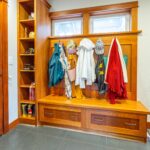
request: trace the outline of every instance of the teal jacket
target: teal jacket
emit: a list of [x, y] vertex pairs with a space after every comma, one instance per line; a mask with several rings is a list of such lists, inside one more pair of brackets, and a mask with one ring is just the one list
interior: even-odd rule
[[61, 82], [61, 81], [64, 77], [64, 70], [62, 66], [62, 63], [60, 61], [60, 52], [61, 54], [60, 48], [58, 43], [55, 43], [54, 47], [55, 47], [54, 53], [53, 54], [50, 60], [49, 61], [49, 65], [48, 69], [49, 73], [49, 87], [55, 86], [57, 84]]

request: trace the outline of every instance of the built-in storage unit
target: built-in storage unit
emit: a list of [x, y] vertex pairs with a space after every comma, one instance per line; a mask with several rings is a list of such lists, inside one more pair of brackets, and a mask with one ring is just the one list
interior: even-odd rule
[[149, 114], [149, 112], [140, 102], [128, 100], [124, 101], [120, 101], [120, 103], [113, 105], [108, 103], [108, 101], [104, 99], [99, 100], [97, 99], [87, 99], [87, 98], [80, 100], [79, 99], [67, 100], [67, 98], [62, 96], [58, 97], [59, 96], [48, 96], [39, 100], [39, 120], [42, 125], [47, 124], [78, 129], [87, 131], [91, 131], [113, 135], [124, 138], [126, 138], [143, 141], [145, 142], [147, 138], [147, 114]]
[[[137, 46], [138, 34], [142, 31], [138, 31], [137, 26], [138, 2], [135, 2], [88, 8], [49, 13], [50, 6], [46, 0], [18, 0], [18, 59], [19, 103], [19, 117], [21, 123], [48, 125], [53, 125], [78, 129], [82, 130], [106, 133], [120, 137], [134, 139], [146, 142], [147, 120], [147, 116], [149, 112], [137, 99]], [[117, 101], [115, 105], [110, 104], [107, 100], [107, 94], [102, 96], [98, 93], [98, 89], [96, 85], [88, 86], [83, 90], [81, 90], [84, 96], [82, 98], [78, 98], [80, 95], [75, 98], [69, 99], [65, 96], [64, 80], [56, 86], [48, 89], [48, 61], [52, 55], [55, 43], [62, 43], [65, 48], [69, 40], [72, 39], [78, 45], [83, 38], [88, 38], [95, 43], [100, 37], [103, 42], [105, 49], [104, 55], [107, 56], [111, 42], [114, 37], [117, 37], [122, 48], [123, 53], [128, 59], [127, 65], [128, 82], [127, 86], [128, 100]], [[113, 14], [125, 14], [121, 17], [127, 16], [128, 23], [128, 29], [114, 32], [99, 33], [92, 31], [90, 22], [95, 18], [102, 15], [102, 16], [107, 15], [111, 16]], [[62, 32], [55, 33], [52, 28], [51, 31], [55, 36], [50, 35], [50, 30], [52, 23], [54, 27], [58, 22], [60, 29], [65, 28], [65, 32], [69, 31], [70, 34], [71, 32], [68, 25], [64, 24], [63, 19], [76, 20], [80, 25], [81, 32], [74, 31], [74, 35], [60, 36]], [[77, 33], [82, 33], [79, 35], [75, 35]], [[73, 28], [71, 30], [76, 26], [72, 24]], [[63, 23], [63, 27], [61, 23]]]
[[[113, 38], [117, 37], [119, 41], [122, 48], [123, 53], [128, 59], [126, 66], [127, 68], [128, 79], [127, 90], [128, 100], [117, 101], [117, 104], [111, 105], [107, 99], [107, 94], [102, 96], [98, 92], [97, 86], [94, 84], [91, 86], [87, 86], [82, 92], [85, 96], [82, 98], [77, 98], [69, 99], [65, 96], [65, 92], [64, 85], [63, 81], [55, 87], [50, 88], [50, 93], [51, 95], [38, 100], [38, 108], [39, 123], [43, 125], [53, 125], [57, 126], [73, 128], [88, 131], [96, 132], [105, 133], [120, 137], [138, 140], [142, 141], [146, 141], [147, 137], [147, 116], [149, 112], [137, 99], [137, 41], [139, 32], [137, 28], [137, 20], [138, 2], [132, 2], [130, 3], [119, 4], [108, 6], [104, 6], [65, 11], [55, 12], [50, 13], [51, 21], [54, 27], [56, 22], [60, 24], [66, 19], [81, 18], [82, 20], [82, 25], [83, 29], [81, 34], [77, 35], [51, 36], [49, 37], [50, 43], [50, 54], [52, 54], [54, 50], [54, 44], [59, 42], [63, 43], [64, 47], [67, 47], [67, 43], [71, 38], [78, 45], [83, 38], [87, 38], [95, 43], [99, 38], [104, 42], [105, 51], [104, 55], [108, 56], [109, 49]], [[101, 16], [113, 16], [114, 14], [117, 15], [123, 14], [128, 16], [127, 22], [130, 27], [125, 31], [117, 32], [95, 33], [91, 33], [91, 22], [94, 17], [97, 18]], [[60, 32], [60, 35], [66, 33]], [[56, 32], [54, 32], [52, 28], [53, 34]]]
[[49, 50], [48, 41], [48, 37], [50, 33], [50, 29], [49, 10], [50, 6], [46, 0], [18, 0], [18, 81], [19, 97], [18, 95], [19, 103], [19, 117], [21, 122], [24, 123], [34, 124], [34, 126], [37, 122], [37, 108], [36, 104], [37, 100], [38, 99], [48, 94], [48, 90], [46, 85], [48, 80], [46, 75], [47, 71], [47, 66], [49, 57], [48, 56]]

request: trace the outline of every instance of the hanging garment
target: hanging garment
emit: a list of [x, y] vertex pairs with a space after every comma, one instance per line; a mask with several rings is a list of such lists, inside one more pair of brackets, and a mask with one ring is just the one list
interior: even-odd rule
[[111, 45], [108, 56], [108, 60], [106, 68], [105, 81], [105, 82], [108, 86], [108, 96], [111, 104], [115, 104], [116, 103], [115, 99], [117, 98], [122, 99], [127, 98], [126, 84], [124, 84], [128, 82], [127, 76], [127, 72], [125, 63], [123, 58], [122, 51], [121, 47], [117, 39], [115, 38], [114, 38]]
[[60, 55], [61, 51], [58, 43], [55, 43], [54, 47], [55, 47], [54, 53], [53, 54], [49, 62], [49, 87], [55, 86], [56, 84], [60, 83], [60, 82], [64, 77], [64, 70], [62, 66], [62, 64], [60, 60]]
[[62, 64], [63, 69], [65, 73], [64, 79], [65, 81], [65, 93], [68, 98], [71, 98], [72, 96], [72, 92], [71, 81], [69, 80], [68, 67], [69, 67], [67, 58], [64, 51], [64, 47], [61, 45], [59, 45], [60, 47], [61, 52], [60, 57], [60, 61]]
[[106, 90], [106, 84], [104, 83], [105, 75], [105, 69], [103, 55], [99, 55], [101, 56], [98, 56], [98, 60], [96, 66], [95, 73], [96, 71], [96, 81], [98, 88], [100, 96], [101, 94], [105, 94]]
[[103, 42], [99, 39], [100, 40], [97, 40], [95, 48], [95, 52], [97, 56], [98, 54], [98, 58], [95, 71], [96, 75], [96, 82], [98, 87], [99, 93], [100, 94], [104, 94], [106, 91], [106, 84], [104, 82], [105, 77], [105, 73], [104, 58], [104, 46]]
[[95, 70], [95, 63], [93, 54], [94, 52], [93, 48], [95, 47], [94, 43], [90, 40], [86, 38], [84, 38], [80, 43], [79, 48], [78, 46], [77, 56], [78, 54], [78, 59], [76, 69], [76, 80], [75, 84], [78, 85], [80, 85], [80, 88], [85, 88], [85, 81], [87, 85], [92, 85], [92, 84], [95, 80], [96, 79]]

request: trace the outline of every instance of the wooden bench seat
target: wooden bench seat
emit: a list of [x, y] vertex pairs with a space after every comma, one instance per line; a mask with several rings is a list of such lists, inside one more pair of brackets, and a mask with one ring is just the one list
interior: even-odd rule
[[39, 123], [43, 125], [48, 125], [47, 124], [60, 126], [63, 127], [76, 128], [81, 130], [90, 131], [105, 133], [125, 138], [133, 139], [146, 142], [147, 136], [147, 115], [150, 114], [148, 110], [141, 102], [137, 101], [125, 100], [117, 101], [117, 104], [113, 105], [108, 102], [108, 101], [104, 99], [100, 100], [96, 99], [90, 99], [86, 98], [82, 99], [72, 99], [68, 100], [66, 97], [56, 96], [48, 96], [38, 100], [38, 108], [39, 114], [38, 112]]

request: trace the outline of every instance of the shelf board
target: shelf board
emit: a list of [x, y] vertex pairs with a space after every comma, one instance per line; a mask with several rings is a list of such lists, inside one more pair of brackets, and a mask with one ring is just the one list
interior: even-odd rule
[[20, 70], [20, 72], [35, 72], [35, 70]]
[[33, 0], [19, 0], [19, 3], [24, 3], [29, 2], [33, 2]]
[[27, 26], [34, 27], [34, 19], [23, 19], [25, 20], [20, 20], [20, 23], [27, 25]]
[[20, 38], [20, 41], [30, 41], [30, 42], [34, 41], [35, 38]]
[[[20, 85], [20, 88], [30, 88], [31, 85]], [[34, 88], [35, 88], [35, 86], [31, 86]]]
[[87, 34], [77, 35], [63, 36], [50, 36], [49, 39], [52, 40], [62, 39], [75, 38], [85, 38], [94, 37], [109, 36], [117, 36], [132, 35], [136, 35], [141, 33], [142, 32], [140, 29], [139, 31], [135, 31], [123, 32], [114, 32], [106, 33], [92, 34]]
[[26, 57], [31, 56], [29, 57], [34, 56], [35, 56], [35, 54], [20, 54], [20, 56], [25, 56]]
[[33, 104], [37, 103], [33, 100], [20, 100], [20, 103]]
[[28, 120], [35, 120], [35, 117], [26, 117], [20, 116], [21, 119]]

